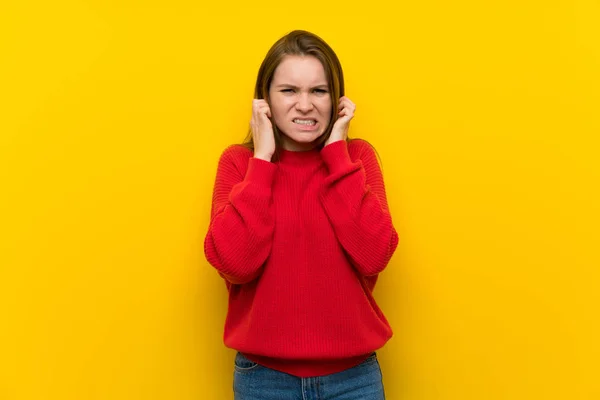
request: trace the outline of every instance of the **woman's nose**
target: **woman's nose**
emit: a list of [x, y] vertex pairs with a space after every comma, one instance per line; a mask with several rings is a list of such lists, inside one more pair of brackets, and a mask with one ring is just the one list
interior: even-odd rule
[[305, 112], [309, 111], [313, 109], [313, 105], [309, 95], [307, 94], [301, 94], [298, 98], [296, 105], [297, 110]]

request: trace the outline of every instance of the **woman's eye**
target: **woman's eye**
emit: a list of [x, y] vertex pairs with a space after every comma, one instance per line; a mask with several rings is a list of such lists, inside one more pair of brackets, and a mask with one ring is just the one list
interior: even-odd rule
[[282, 92], [293, 92], [293, 89], [284, 89], [282, 90], [280, 91]]
[[322, 94], [327, 93], [327, 90], [321, 89], [315, 89], [315, 93], [316, 92], [320, 94]]

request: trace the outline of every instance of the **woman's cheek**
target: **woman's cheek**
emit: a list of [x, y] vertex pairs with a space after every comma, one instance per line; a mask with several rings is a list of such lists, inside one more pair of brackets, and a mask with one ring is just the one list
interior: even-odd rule
[[323, 98], [320, 103], [320, 108], [325, 115], [330, 115], [332, 107], [331, 102], [329, 98]]

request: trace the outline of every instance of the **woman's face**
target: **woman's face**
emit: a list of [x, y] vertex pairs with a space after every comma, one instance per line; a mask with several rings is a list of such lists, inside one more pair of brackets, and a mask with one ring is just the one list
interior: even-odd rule
[[312, 56], [294, 56], [286, 55], [275, 70], [269, 91], [269, 98], [271, 114], [274, 122], [282, 134], [282, 145], [284, 149], [294, 151], [302, 151], [314, 148], [314, 141], [322, 135], [328, 127], [331, 116], [332, 102], [324, 69], [320, 61]]

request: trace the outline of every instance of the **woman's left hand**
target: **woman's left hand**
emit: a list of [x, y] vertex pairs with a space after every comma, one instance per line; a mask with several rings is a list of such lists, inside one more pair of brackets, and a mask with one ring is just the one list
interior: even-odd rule
[[330, 136], [324, 145], [327, 145], [340, 140], [346, 140], [348, 134], [349, 122], [353, 118], [356, 106], [348, 97], [344, 96], [340, 98], [338, 109], [338, 118], [334, 125]]

